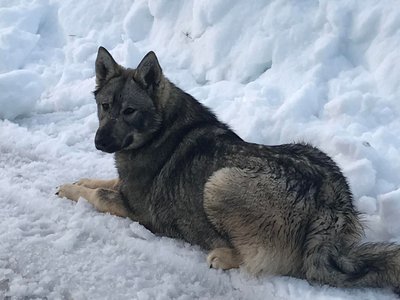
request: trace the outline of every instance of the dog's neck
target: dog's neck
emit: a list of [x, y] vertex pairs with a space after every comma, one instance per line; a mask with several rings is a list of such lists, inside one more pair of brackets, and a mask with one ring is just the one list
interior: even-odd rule
[[[200, 127], [202, 124], [213, 125], [225, 130], [229, 130], [228, 126], [220, 122], [213, 113], [191, 96], [175, 86], [164, 77], [163, 85], [156, 95], [158, 99], [154, 99], [161, 106], [165, 106], [160, 110], [163, 112], [162, 117], [161, 127], [147, 143], [136, 149], [120, 151], [115, 154], [117, 168], [121, 176], [127, 176], [127, 174], [134, 176], [140, 176], [143, 181], [145, 176], [153, 177], [161, 170], [163, 166], [170, 158], [174, 151], [190, 131]], [[131, 164], [119, 164], [119, 160], [126, 162], [126, 160], [131, 161]], [[147, 162], [152, 161], [151, 165], [142, 165], [145, 160]], [[165, 99], [161, 103], [159, 99]]]

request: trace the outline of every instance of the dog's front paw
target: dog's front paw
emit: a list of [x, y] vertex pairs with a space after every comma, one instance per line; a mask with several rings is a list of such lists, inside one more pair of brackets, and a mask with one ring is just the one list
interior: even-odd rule
[[79, 197], [80, 199], [81, 194], [80, 192], [81, 188], [79, 185], [73, 184], [65, 184], [61, 186], [60, 186], [59, 190], [55, 194], [62, 198], [67, 198], [74, 201], [78, 201]]

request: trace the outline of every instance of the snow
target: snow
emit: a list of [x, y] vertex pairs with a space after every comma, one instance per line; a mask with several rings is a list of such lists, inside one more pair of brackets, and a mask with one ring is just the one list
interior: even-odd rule
[[320, 0], [293, 1], [165, 0], [111, 1], [2, 0], [0, 4], [0, 282], [0, 296], [18, 299], [193, 299], [395, 299], [389, 290], [359, 289], [338, 289], [325, 286], [312, 286], [302, 280], [284, 277], [252, 277], [241, 270], [223, 271], [209, 270], [205, 262], [206, 252], [183, 242], [155, 236], [133, 221], [97, 212], [84, 199], [75, 204], [54, 195], [58, 185], [85, 177], [112, 178], [116, 176], [112, 156], [96, 151], [93, 142], [97, 121], [93, 96], [94, 82], [94, 62], [98, 46], [105, 46], [121, 64], [134, 67], [149, 50], [155, 50], [167, 77], [210, 107], [241, 136], [249, 141], [270, 144], [305, 140], [324, 150], [338, 163], [348, 178], [353, 191], [355, 204], [363, 214], [367, 240], [400, 242], [400, 150], [400, 7], [395, 0], [336, 1]]

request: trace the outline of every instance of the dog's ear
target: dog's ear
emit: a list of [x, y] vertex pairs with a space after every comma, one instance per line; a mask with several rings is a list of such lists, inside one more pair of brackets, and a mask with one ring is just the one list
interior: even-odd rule
[[97, 86], [101, 86], [109, 79], [118, 73], [120, 69], [120, 67], [115, 61], [109, 52], [103, 47], [99, 47], [95, 65], [96, 80]]
[[162, 74], [162, 70], [160, 66], [157, 58], [154, 52], [150, 51], [141, 61], [136, 69], [135, 74], [135, 80], [141, 84], [145, 89], [153, 88], [159, 84], [161, 80]]

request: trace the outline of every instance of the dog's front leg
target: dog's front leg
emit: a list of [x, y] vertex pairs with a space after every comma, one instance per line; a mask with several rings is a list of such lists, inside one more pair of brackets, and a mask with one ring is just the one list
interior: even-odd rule
[[81, 185], [75, 184], [65, 184], [60, 187], [58, 192], [56, 194], [60, 197], [65, 197], [71, 200], [76, 201], [81, 197], [85, 199], [92, 204], [95, 208], [101, 212], [107, 212], [114, 215], [122, 217], [129, 217], [130, 213], [129, 212], [124, 205], [121, 195], [118, 191], [102, 188], [98, 188], [92, 189]]
[[99, 188], [103, 188], [107, 189], [116, 190], [118, 189], [119, 181], [119, 179], [105, 180], [97, 179], [93, 179], [83, 178], [76, 182], [75, 184], [83, 186], [89, 188], [94, 189]]

